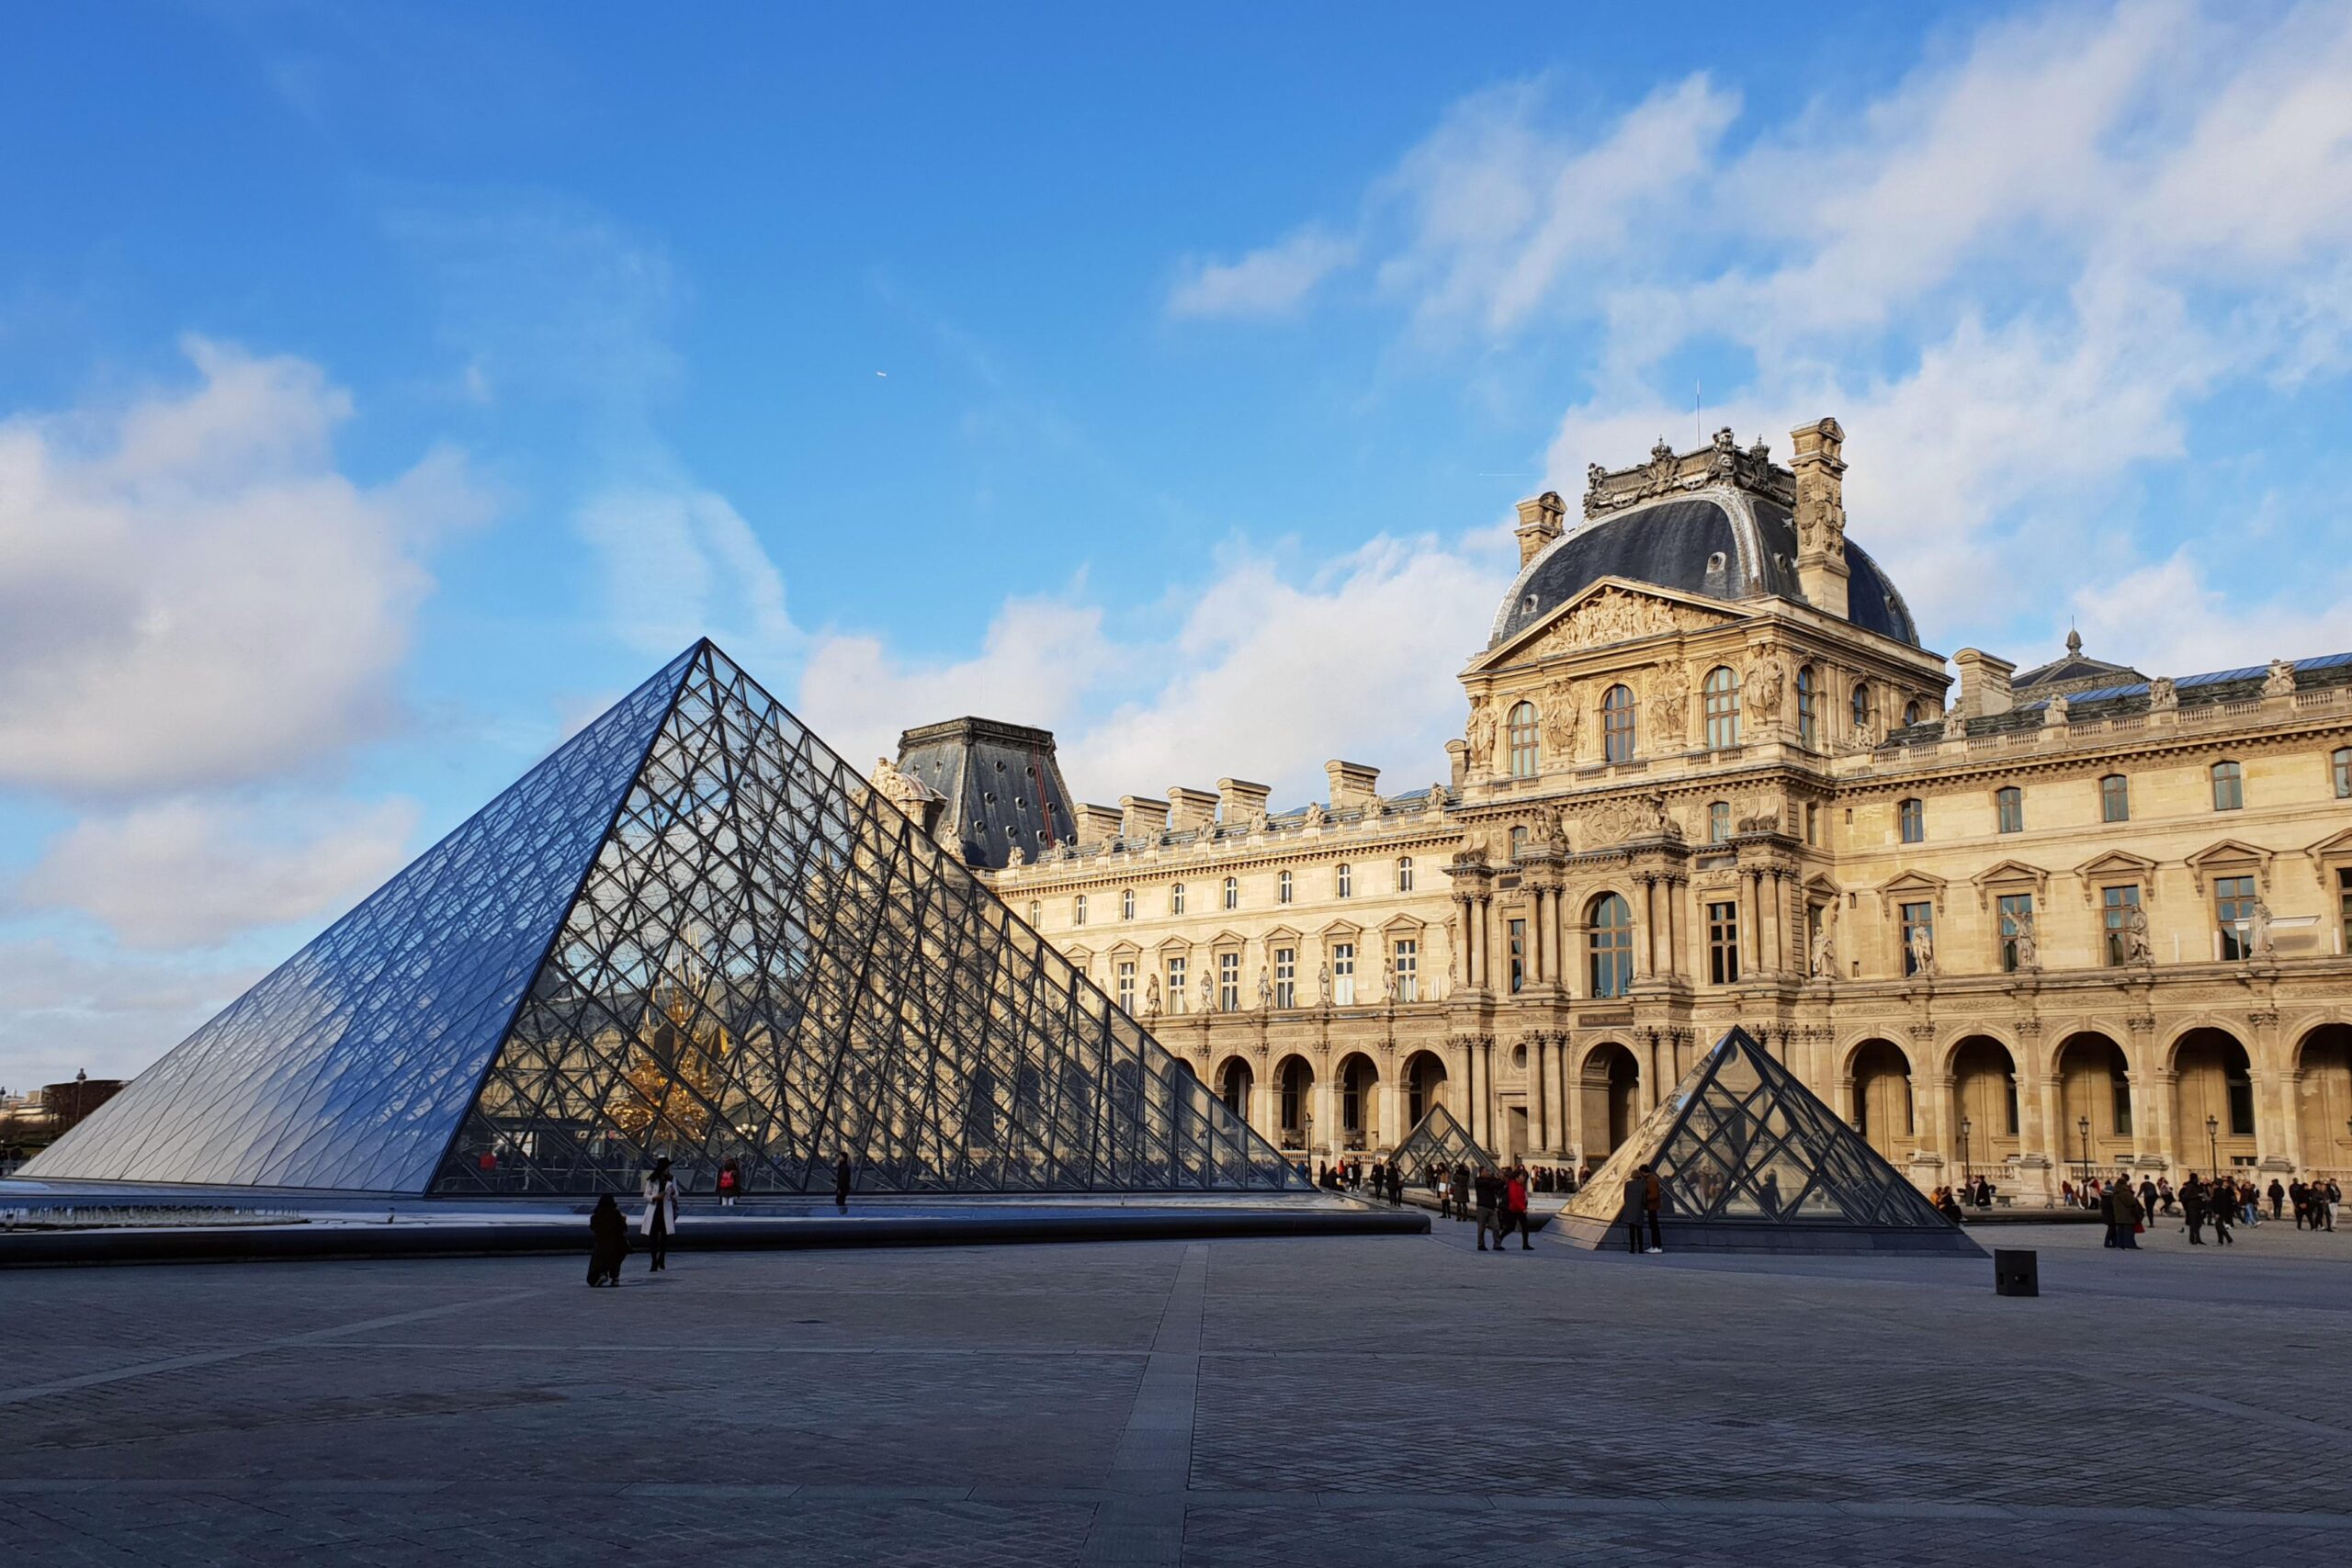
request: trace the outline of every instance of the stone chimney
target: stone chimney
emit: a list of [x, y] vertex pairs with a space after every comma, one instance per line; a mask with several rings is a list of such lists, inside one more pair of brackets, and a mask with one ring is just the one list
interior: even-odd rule
[[1962, 649], [1952, 658], [1959, 673], [1960, 691], [1955, 711], [1963, 719], [1987, 716], [2009, 711], [2013, 705], [2011, 681], [2015, 669], [2014, 663], [1974, 649]]
[[1121, 836], [1131, 840], [1155, 840], [1168, 830], [1169, 805], [1165, 802], [1148, 797], [1124, 795], [1119, 801], [1122, 815]]
[[1182, 832], [1212, 826], [1216, 823], [1219, 798], [1216, 793], [1174, 785], [1167, 792], [1170, 807], [1170, 826], [1172, 830]]
[[1269, 785], [1232, 778], [1223, 778], [1218, 781], [1219, 793], [1223, 800], [1227, 824], [1234, 826], [1247, 825], [1266, 814], [1271, 793]]
[[1329, 790], [1329, 805], [1333, 812], [1375, 805], [1379, 799], [1376, 788], [1379, 769], [1367, 765], [1334, 760], [1327, 762], [1326, 769]]
[[1522, 566], [1562, 534], [1565, 504], [1557, 491], [1547, 491], [1538, 497], [1517, 502], [1519, 525], [1516, 530]]
[[1846, 517], [1842, 502], [1842, 429], [1834, 418], [1826, 418], [1792, 432], [1795, 451], [1792, 461], [1796, 494], [1794, 516], [1799, 546], [1797, 567], [1801, 589], [1808, 604], [1819, 611], [1844, 618], [1849, 613], [1849, 576], [1844, 538]]
[[1074, 808], [1077, 823], [1077, 839], [1080, 848], [1093, 848], [1121, 835], [1124, 822], [1123, 812], [1116, 807], [1082, 803]]

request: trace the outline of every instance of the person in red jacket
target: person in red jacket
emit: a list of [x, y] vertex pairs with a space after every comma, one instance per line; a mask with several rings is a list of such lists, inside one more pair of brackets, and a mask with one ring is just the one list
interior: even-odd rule
[[1523, 1250], [1532, 1250], [1529, 1213], [1529, 1176], [1525, 1166], [1514, 1167], [1506, 1189], [1506, 1228], [1497, 1237], [1498, 1247], [1510, 1228], [1515, 1227], [1521, 1238]]

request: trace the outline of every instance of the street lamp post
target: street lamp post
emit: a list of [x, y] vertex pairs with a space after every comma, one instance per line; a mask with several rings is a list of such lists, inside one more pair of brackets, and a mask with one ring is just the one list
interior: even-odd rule
[[1973, 1189], [1973, 1165], [1971, 1157], [1971, 1137], [1973, 1126], [1972, 1119], [1964, 1115], [1960, 1121], [1960, 1130], [1962, 1147], [1964, 1184]]
[[2081, 1150], [2079, 1187], [2086, 1188], [2088, 1179], [2090, 1122], [2087, 1115], [2078, 1117], [2077, 1126]]
[[2213, 1175], [2217, 1178], [2219, 1170], [2217, 1140], [2219, 1124], [2217, 1116], [2209, 1114], [2205, 1123], [2209, 1137], [2209, 1165]]

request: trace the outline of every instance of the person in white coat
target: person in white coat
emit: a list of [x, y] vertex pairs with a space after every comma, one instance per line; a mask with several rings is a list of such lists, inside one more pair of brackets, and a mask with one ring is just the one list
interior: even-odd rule
[[640, 1190], [646, 1205], [640, 1221], [641, 1233], [648, 1238], [650, 1271], [665, 1271], [667, 1238], [677, 1223], [678, 1185], [672, 1175], [670, 1160], [666, 1156], [658, 1159], [650, 1172], [645, 1177]]

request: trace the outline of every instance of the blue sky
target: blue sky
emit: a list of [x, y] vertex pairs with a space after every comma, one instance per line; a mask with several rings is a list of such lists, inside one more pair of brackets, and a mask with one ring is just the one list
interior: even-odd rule
[[2342, 6], [2160, 4], [1819, 7], [1762, 25], [1750, 7], [916, 7], [888, 16], [778, 6], [147, 5], [15, 9], [0, 55], [0, 1085], [140, 1066], [690, 638], [707, 631], [861, 764], [908, 726], [967, 711], [1053, 726], [1087, 798], [1254, 776], [1303, 799], [1333, 755], [1375, 763], [1396, 790], [1439, 778], [1462, 708], [1454, 680], [1509, 577], [1511, 502], [1728, 422], [1745, 440], [1835, 412], [1847, 427], [1850, 525], [1908, 593], [1930, 645], [2047, 658], [2075, 621], [2097, 654], [2173, 673], [2352, 648], [2345, 429], [2352, 297], [2352, 13]]

